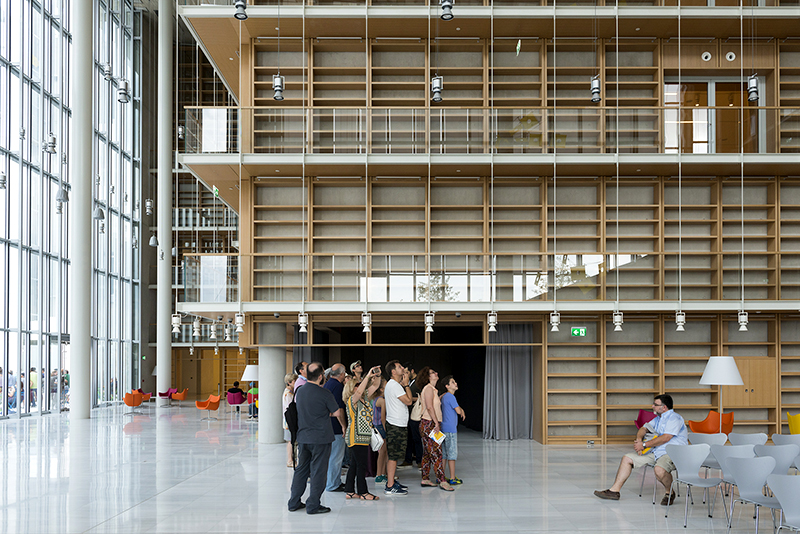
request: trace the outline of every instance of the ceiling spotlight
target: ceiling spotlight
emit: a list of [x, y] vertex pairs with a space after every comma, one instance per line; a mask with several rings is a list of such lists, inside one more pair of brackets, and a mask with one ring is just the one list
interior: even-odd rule
[[43, 145], [43, 149], [46, 153], [51, 154], [56, 154], [56, 138], [54, 134], [50, 133], [47, 139]]
[[118, 83], [117, 95], [117, 99], [119, 103], [125, 104], [130, 101], [130, 95], [129, 82], [124, 79], [120, 79]]
[[56, 202], [56, 213], [58, 214], [62, 214], [63, 212], [62, 203], [60, 202]]
[[599, 74], [592, 77], [591, 82], [591, 100], [593, 103], [597, 103], [601, 101], [601, 95], [600, 97], [601, 89], [601, 85], [600, 78]]
[[676, 331], [680, 332], [684, 332], [685, 330], [684, 326], [686, 322], [686, 318], [685, 313], [681, 311], [677, 311], [675, 315], [675, 321], [677, 326]]
[[560, 313], [556, 311], [550, 313], [550, 318], [551, 332], [559, 332], [560, 318]]
[[434, 332], [433, 326], [435, 323], [435, 312], [427, 312], [424, 317], [425, 327], [425, 332]]
[[224, 328], [225, 337], [225, 341], [227, 342], [231, 342], [232, 340], [232, 327], [230, 324], [226, 324]]
[[757, 73], [755, 73], [748, 78], [748, 101], [753, 102], [758, 102], [759, 97], [758, 92], [758, 82]]
[[273, 75], [273, 82], [272, 86], [274, 93], [273, 99], [277, 101], [283, 101], [284, 99], [283, 93], [285, 88], [285, 77], [280, 75]]
[[243, 348], [241, 347], [239, 347], [239, 355], [243, 355]]
[[307, 329], [309, 322], [309, 318], [307, 313], [302, 312], [298, 314], [298, 324], [300, 333], [307, 333]]
[[62, 186], [59, 190], [56, 197], [56, 201], [61, 203], [65, 203], [69, 201], [69, 195], [67, 190]]
[[245, 314], [241, 312], [235, 314], [234, 320], [236, 327], [236, 333], [240, 333], [244, 332], [243, 327], [245, 323]]
[[113, 78], [113, 73], [112, 66], [110, 62], [109, 62], [102, 64], [102, 66], [103, 76], [106, 81], [111, 81]]
[[132, 249], [138, 249], [138, 241], [135, 237], [133, 240], [132, 238], [132, 245], [131, 243]]
[[181, 315], [179, 314], [172, 314], [171, 319], [172, 329], [172, 333], [176, 334], [180, 333], [181, 323]]
[[171, 250], [171, 256], [173, 257], [177, 257], [178, 253], [178, 249], [177, 246], [173, 246]]
[[216, 323], [211, 322], [213, 323], [210, 326], [210, 334], [209, 339], [215, 340], [217, 339], [216, 328]]
[[367, 333], [371, 331], [371, 315], [370, 313], [366, 311], [362, 313], [361, 318], [363, 327], [362, 332]]
[[159, 246], [158, 240], [155, 234], [156, 233], [153, 233], [149, 241], [149, 246], [154, 247], [154, 248]]
[[7, 176], [5, 172], [6, 171], [0, 171], [0, 189], [6, 189], [7, 185]]
[[437, 103], [442, 101], [442, 95], [441, 95], [443, 88], [443, 77], [439, 76], [432, 77], [431, 83], [432, 101]]
[[194, 354], [194, 348], [195, 347], [191, 346], [189, 348], [189, 354], [192, 355]]
[[99, 228], [99, 232], [100, 234], [104, 234], [105, 233], [104, 228], [105, 228], [105, 224], [104, 221], [100, 221]]
[[455, 0], [440, 0], [440, 5], [442, 9], [442, 13], [440, 17], [442, 20], [447, 21], [452, 20], [454, 17], [452, 10]]
[[612, 318], [614, 326], [614, 332], [622, 332], [623, 317], [623, 313], [619, 311], [615, 311]]
[[497, 332], [496, 325], [497, 327], [498, 317], [497, 312], [493, 311], [488, 313], [487, 317], [488, 329], [489, 332]]
[[154, 206], [154, 202], [153, 200], [149, 198], [145, 200], [145, 214], [149, 216], [153, 214]]
[[743, 310], [738, 311], [738, 316], [739, 332], [748, 332], [747, 324], [748, 326], [748, 312]]
[[199, 317], [194, 319], [193, 324], [193, 337], [198, 338], [201, 336], [201, 323]]
[[179, 140], [183, 140], [185, 137], [185, 130], [184, 126], [180, 125], [177, 128], [177, 135]]
[[236, 10], [234, 16], [235, 19], [242, 21], [247, 20], [248, 16], [246, 12], [247, 3], [246, 0], [236, 0], [234, 5]]
[[216, 345], [214, 351], [215, 355], [219, 355], [219, 347], [217, 346]]
[[104, 212], [100, 206], [96, 206], [94, 210], [93, 211], [93, 219], [96, 220], [100, 221], [104, 220], [105, 216], [104, 217]]

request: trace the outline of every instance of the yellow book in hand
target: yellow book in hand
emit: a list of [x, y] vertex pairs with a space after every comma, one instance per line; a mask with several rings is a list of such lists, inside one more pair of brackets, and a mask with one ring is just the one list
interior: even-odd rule
[[[651, 440], [658, 436], [658, 434], [652, 434], [645, 437], [645, 441]], [[647, 454], [652, 448], [653, 447], [648, 447], [644, 449], [643, 449], [641, 453], [639, 454], [642, 455]]]
[[432, 430], [428, 436], [438, 444], [441, 444], [444, 440], [446, 436], [440, 431], [438, 431]]

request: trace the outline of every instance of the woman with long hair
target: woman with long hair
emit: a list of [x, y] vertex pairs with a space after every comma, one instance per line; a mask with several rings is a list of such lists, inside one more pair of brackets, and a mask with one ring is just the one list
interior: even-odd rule
[[[444, 473], [443, 458], [441, 445], [431, 438], [430, 433], [439, 431], [442, 418], [441, 403], [436, 387], [439, 377], [436, 371], [426, 366], [418, 373], [417, 384], [421, 391], [420, 395], [422, 408], [422, 416], [420, 422], [420, 432], [423, 443], [422, 474], [421, 486], [437, 487], [446, 491], [453, 491], [452, 486], [448, 483]], [[432, 468], [436, 478], [435, 482], [429, 478]]]

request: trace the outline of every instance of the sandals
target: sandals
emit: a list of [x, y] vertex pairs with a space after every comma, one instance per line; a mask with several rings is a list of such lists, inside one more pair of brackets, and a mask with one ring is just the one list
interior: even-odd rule
[[361, 497], [357, 494], [353, 492], [354, 493], [346, 493], [345, 496], [346, 499], [357, 499]]
[[362, 500], [370, 501], [379, 500], [379, 497], [368, 492], [364, 494], [357, 496]]
[[424, 487], [436, 487], [439, 485], [428, 480], [424, 480], [421, 482], [421, 486]]

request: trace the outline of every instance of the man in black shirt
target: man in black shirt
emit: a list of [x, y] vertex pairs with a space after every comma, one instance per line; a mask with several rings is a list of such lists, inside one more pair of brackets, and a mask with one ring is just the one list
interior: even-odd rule
[[[307, 367], [307, 383], [295, 391], [295, 399], [298, 416], [298, 433], [297, 437], [299, 460], [294, 472], [288, 504], [289, 511], [296, 511], [306, 507], [307, 514], [329, 513], [331, 508], [321, 505], [320, 499], [327, 481], [327, 469], [334, 437], [330, 417], [340, 417], [342, 412], [330, 391], [323, 388], [324, 367], [319, 362], [314, 362]], [[301, 503], [301, 497], [305, 490], [309, 473], [311, 478], [309, 495], [305, 503]]]

